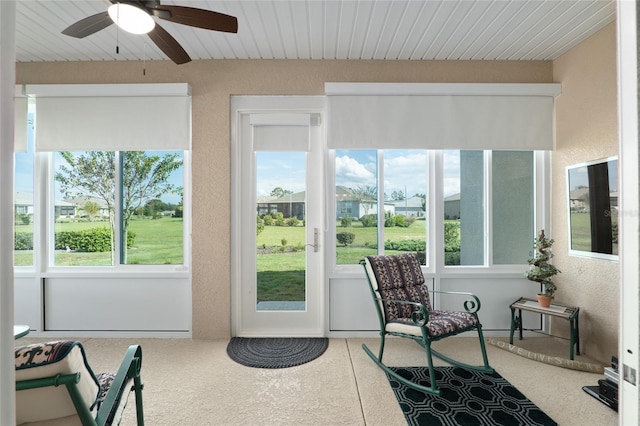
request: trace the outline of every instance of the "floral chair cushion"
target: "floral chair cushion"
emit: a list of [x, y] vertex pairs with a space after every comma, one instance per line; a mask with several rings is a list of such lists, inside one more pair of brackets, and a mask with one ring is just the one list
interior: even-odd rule
[[[77, 386], [87, 405], [93, 409], [98, 401], [100, 386], [86, 359], [84, 349], [79, 342], [71, 341], [53, 341], [55, 342], [40, 343], [17, 347], [15, 353], [16, 381], [35, 379], [80, 372], [80, 381]], [[65, 386], [63, 386], [29, 389], [16, 392], [16, 412], [17, 424], [33, 422], [70, 416], [76, 414], [76, 410]]]
[[[405, 254], [381, 256], [368, 256], [364, 267], [370, 267], [375, 283], [371, 283], [382, 299], [390, 299], [401, 300], [419, 303], [425, 306], [429, 314], [429, 321], [425, 324], [425, 328], [430, 338], [437, 338], [452, 334], [456, 334], [467, 329], [471, 329], [478, 324], [478, 316], [462, 311], [432, 310], [428, 288], [425, 283], [418, 258], [415, 253], [405, 253]], [[412, 318], [412, 313], [418, 309], [415, 305], [387, 302], [383, 302], [383, 308], [387, 332], [403, 333], [417, 336], [421, 336], [421, 327], [417, 327]]]

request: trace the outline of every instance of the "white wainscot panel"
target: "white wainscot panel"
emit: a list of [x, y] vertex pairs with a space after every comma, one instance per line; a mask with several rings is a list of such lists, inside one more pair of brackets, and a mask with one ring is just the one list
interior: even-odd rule
[[330, 305], [329, 312], [330, 331], [379, 331], [379, 323], [377, 314], [374, 306], [372, 297], [366, 279], [353, 279], [335, 278], [330, 280], [329, 289], [329, 301]]
[[[538, 289], [535, 284], [523, 278], [442, 278], [440, 283], [442, 291], [455, 291], [470, 292], [477, 295], [481, 303], [481, 309], [478, 314], [484, 330], [510, 330], [511, 316], [510, 304], [522, 297], [529, 297], [534, 299]], [[446, 310], [461, 310], [465, 299], [460, 296], [444, 296], [440, 298], [438, 308]], [[523, 326], [528, 329], [541, 329], [540, 315], [525, 313], [523, 317], [524, 321]]]
[[45, 330], [50, 331], [190, 331], [191, 317], [189, 278], [93, 278], [67, 278], [46, 278], [44, 284], [45, 314]]
[[33, 277], [16, 277], [14, 280], [14, 297], [15, 303], [14, 312], [15, 324], [27, 324], [32, 331], [41, 331], [42, 317], [42, 301], [41, 282], [39, 278]]

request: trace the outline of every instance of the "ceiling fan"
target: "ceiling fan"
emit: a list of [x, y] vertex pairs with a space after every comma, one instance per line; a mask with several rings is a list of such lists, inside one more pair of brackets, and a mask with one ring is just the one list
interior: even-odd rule
[[[83, 38], [99, 31], [115, 23], [124, 30], [138, 34], [147, 33], [153, 42], [172, 60], [177, 64], [183, 64], [191, 61], [189, 55], [171, 35], [153, 20], [154, 16], [168, 21], [194, 27], [217, 31], [236, 33], [238, 29], [237, 18], [220, 13], [202, 9], [182, 6], [169, 6], [161, 5], [159, 0], [143, 0], [125, 1], [109, 0], [112, 4], [108, 10], [85, 18], [71, 25], [62, 31], [63, 34], [78, 38]], [[130, 22], [128, 13], [138, 14], [136, 18], [132, 18], [131, 24], [135, 26], [137, 23], [146, 21], [148, 26], [142, 29], [127, 27]]]

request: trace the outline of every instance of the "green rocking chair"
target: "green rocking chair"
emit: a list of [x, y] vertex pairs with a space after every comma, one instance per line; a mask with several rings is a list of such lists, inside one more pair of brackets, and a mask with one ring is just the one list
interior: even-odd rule
[[[435, 356], [452, 365], [493, 374], [494, 370], [489, 364], [482, 332], [482, 327], [477, 314], [480, 308], [480, 300], [472, 293], [438, 291], [430, 291], [434, 293], [461, 295], [471, 298], [462, 303], [465, 311], [452, 311], [436, 310], [432, 308], [428, 288], [422, 273], [418, 257], [414, 252], [405, 254], [380, 256], [368, 256], [360, 262], [364, 267], [380, 322], [380, 344], [378, 356], [374, 355], [366, 345], [362, 345], [363, 349], [375, 363], [398, 382], [422, 392], [437, 395], [441, 394], [435, 379], [435, 372], [432, 357]], [[402, 377], [382, 362], [386, 335], [408, 338], [414, 340], [425, 349], [430, 379], [430, 386], [421, 385]], [[476, 330], [478, 334], [483, 364], [478, 366], [465, 364], [439, 353], [431, 347], [431, 343], [460, 333]]]
[[80, 342], [72, 341], [56, 341], [23, 346], [15, 348], [16, 384], [16, 425], [79, 425], [86, 426], [118, 424], [119, 418], [127, 404], [127, 392], [133, 392], [135, 396], [136, 416], [137, 426], [144, 426], [141, 375], [142, 352], [140, 345], [131, 345], [126, 352], [117, 373], [103, 373], [95, 375], [88, 364], [84, 349]]

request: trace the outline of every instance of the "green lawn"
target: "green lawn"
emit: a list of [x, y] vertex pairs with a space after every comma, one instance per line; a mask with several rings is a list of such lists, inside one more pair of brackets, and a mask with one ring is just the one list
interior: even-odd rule
[[[280, 226], [265, 226], [264, 230], [257, 236], [258, 255], [257, 260], [257, 280], [258, 284], [257, 295], [258, 301], [305, 301], [305, 250], [281, 252], [282, 238], [286, 239], [288, 246], [301, 246], [305, 244], [305, 228], [301, 226], [296, 227]], [[336, 251], [336, 264], [356, 264], [367, 255], [376, 255], [377, 228], [369, 227], [364, 229], [359, 222], [354, 222], [351, 227], [338, 227], [336, 232], [351, 232], [356, 235], [353, 244], [347, 247], [337, 246]], [[408, 240], [412, 239], [419, 240], [425, 240], [425, 221], [416, 221], [408, 228], [395, 227], [385, 228], [385, 238], [391, 241]], [[270, 250], [263, 250], [264, 246]], [[387, 250], [386, 253], [394, 253]]]
[[[183, 222], [181, 218], [174, 218], [166, 217], [158, 220], [145, 219], [141, 220], [133, 220], [130, 224], [130, 230], [136, 233], [135, 243], [128, 251], [127, 264], [144, 264], [148, 265], [161, 264], [183, 264]], [[112, 266], [111, 253], [107, 252], [90, 253], [84, 252], [68, 252], [61, 250], [55, 250], [55, 266]], [[55, 232], [66, 231], [74, 231], [109, 226], [107, 222], [70, 222], [66, 223], [56, 223]], [[19, 266], [33, 265], [33, 251], [15, 251], [14, 265]], [[32, 225], [15, 225], [16, 233], [32, 233]]]

